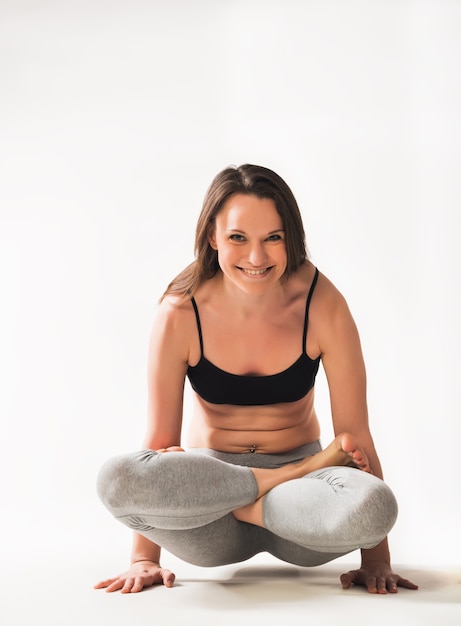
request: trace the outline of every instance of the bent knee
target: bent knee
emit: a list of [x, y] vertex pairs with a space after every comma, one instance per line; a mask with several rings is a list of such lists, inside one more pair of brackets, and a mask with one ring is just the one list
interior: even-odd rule
[[398, 506], [397, 501], [392, 491], [387, 484], [379, 480], [374, 484], [362, 506], [361, 514], [364, 525], [368, 531], [364, 533], [364, 542], [362, 547], [372, 547], [382, 541], [388, 534], [394, 525], [398, 515]]
[[148, 450], [144, 450], [139, 452], [117, 456], [106, 461], [98, 473], [96, 485], [98, 495], [103, 503], [113, 515], [117, 516], [126, 515], [131, 508], [130, 506], [136, 499], [136, 494], [138, 486], [139, 466], [140, 463], [148, 460], [158, 453]]
[[119, 456], [110, 459], [104, 463], [99, 472], [97, 478], [96, 486], [98, 495], [105, 506], [115, 515], [120, 508], [127, 492], [127, 476], [129, 472], [130, 463], [127, 456]]

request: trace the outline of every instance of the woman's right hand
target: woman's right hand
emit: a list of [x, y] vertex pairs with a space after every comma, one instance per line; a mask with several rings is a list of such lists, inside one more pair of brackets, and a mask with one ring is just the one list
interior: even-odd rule
[[167, 587], [172, 587], [175, 579], [175, 574], [168, 570], [160, 567], [160, 565], [151, 561], [139, 561], [132, 564], [127, 571], [113, 578], [101, 581], [94, 586], [95, 589], [105, 588], [107, 592], [111, 592], [120, 590], [123, 593], [134, 593], [142, 591], [143, 588], [158, 584], [162, 584]]

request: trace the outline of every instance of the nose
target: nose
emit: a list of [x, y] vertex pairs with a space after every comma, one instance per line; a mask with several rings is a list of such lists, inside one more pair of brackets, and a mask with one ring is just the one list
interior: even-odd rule
[[262, 266], [267, 259], [267, 256], [265, 248], [263, 244], [259, 242], [254, 242], [251, 246], [248, 259], [251, 264], [256, 267]]

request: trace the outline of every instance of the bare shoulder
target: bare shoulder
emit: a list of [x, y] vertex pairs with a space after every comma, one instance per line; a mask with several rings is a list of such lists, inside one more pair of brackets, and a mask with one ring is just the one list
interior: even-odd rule
[[[320, 317], [330, 316], [339, 311], [344, 307], [347, 308], [347, 304], [344, 297], [338, 289], [328, 277], [319, 271], [317, 282], [314, 290], [310, 307], [310, 318], [312, 315]], [[293, 294], [297, 297], [304, 299], [306, 294], [311, 287], [315, 278], [316, 268], [310, 261], [306, 261], [296, 274], [293, 281]]]
[[157, 312], [156, 319], [157, 324], [162, 324], [170, 328], [178, 330], [187, 326], [193, 318], [193, 309], [191, 303], [191, 298], [187, 296], [167, 295], [159, 305]]
[[189, 353], [191, 339], [195, 325], [195, 319], [190, 297], [182, 297], [175, 295], [168, 295], [163, 299], [158, 308], [157, 313], [152, 328], [150, 343], [151, 349], [157, 350], [163, 345], [168, 346], [168, 353], [175, 353], [183, 359], [187, 361]]
[[329, 278], [320, 272], [312, 300], [309, 312], [309, 318], [317, 340], [320, 352], [324, 353], [326, 349], [336, 342], [342, 341], [346, 337], [352, 338], [356, 336], [357, 330], [351, 313], [345, 297]]
[[327, 276], [319, 272], [318, 280], [315, 291], [315, 307], [318, 308], [322, 315], [332, 316], [336, 315], [342, 311], [348, 310], [348, 306], [345, 297]]

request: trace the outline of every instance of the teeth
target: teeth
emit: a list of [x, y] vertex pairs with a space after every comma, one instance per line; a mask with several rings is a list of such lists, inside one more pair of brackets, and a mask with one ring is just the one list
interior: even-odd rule
[[266, 269], [258, 270], [253, 270], [242, 268], [243, 271], [251, 275], [260, 275], [266, 272]]

